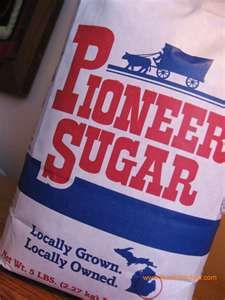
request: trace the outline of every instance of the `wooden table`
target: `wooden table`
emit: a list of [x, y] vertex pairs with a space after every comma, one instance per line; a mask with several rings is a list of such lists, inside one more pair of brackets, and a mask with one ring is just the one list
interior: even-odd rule
[[[79, 299], [77, 298], [47, 287], [33, 281], [23, 278], [4, 270], [3, 268], [0, 268], [0, 300], [43, 300], [60, 300]], [[219, 280], [215, 281], [200, 281], [197, 287], [193, 300], [225, 300], [225, 249], [221, 249], [224, 245], [222, 239], [225, 239], [225, 219], [223, 222], [213, 246], [213, 250], [206, 265], [204, 273], [207, 274], [213, 274], [220, 273]], [[16, 189], [16, 183], [11, 179], [0, 176], [0, 235], [2, 232], [3, 228], [10, 204]], [[221, 273], [220, 267], [224, 269], [224, 279]], [[121, 299], [109, 299], [112, 300], [123, 300]], [[219, 266], [220, 261], [223, 267]], [[176, 300], [183, 300], [181, 299], [173, 299]], [[222, 253], [223, 257], [220, 257]]]

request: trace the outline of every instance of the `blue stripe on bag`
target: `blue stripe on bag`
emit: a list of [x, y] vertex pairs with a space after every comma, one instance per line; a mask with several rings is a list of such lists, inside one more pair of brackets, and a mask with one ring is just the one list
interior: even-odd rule
[[40, 162], [28, 155], [25, 164], [19, 185], [20, 190], [25, 194], [39, 203], [62, 214], [94, 227], [110, 233], [146, 246], [181, 254], [197, 256], [202, 256], [208, 253], [214, 235], [219, 224], [219, 222], [191, 216], [146, 203], [88, 182], [77, 177], [72, 186], [66, 189], [57, 189], [36, 179], [40, 168]]

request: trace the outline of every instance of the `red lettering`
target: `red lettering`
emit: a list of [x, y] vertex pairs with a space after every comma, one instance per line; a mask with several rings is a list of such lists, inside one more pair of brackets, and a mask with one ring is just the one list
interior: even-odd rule
[[[114, 80], [105, 80], [102, 85], [101, 88], [98, 98], [96, 102], [92, 116], [92, 119], [97, 122], [101, 124], [108, 125], [112, 124], [113, 121], [123, 92], [124, 87], [122, 83], [118, 81]], [[111, 95], [110, 99], [109, 99], [108, 95]]]
[[210, 158], [209, 157], [212, 151], [212, 149], [211, 145], [213, 141], [216, 143], [215, 150], [213, 154], [213, 160], [218, 163], [222, 163], [225, 162], [225, 152], [224, 148], [225, 140], [225, 117], [217, 114], [213, 112], [212, 111], [209, 115], [207, 122], [209, 123], [209, 124], [206, 135], [205, 136], [204, 143], [200, 144], [198, 149], [197, 154], [206, 158]]
[[44, 167], [42, 176], [48, 178], [55, 183], [64, 184], [68, 182], [70, 178], [76, 159], [74, 153], [69, 149], [67, 145], [64, 144], [63, 139], [65, 135], [69, 135], [71, 138], [71, 144], [79, 147], [86, 127], [84, 124], [77, 124], [75, 121], [67, 119], [63, 119], [58, 123], [53, 139], [53, 144], [58, 153], [63, 157], [64, 161], [62, 167], [56, 166], [56, 156], [52, 155], [53, 154], [48, 154]]
[[188, 139], [188, 134], [192, 133], [197, 131], [197, 127], [192, 126], [191, 123], [193, 119], [196, 119], [198, 125], [202, 126], [206, 116], [206, 110], [196, 106], [189, 104], [185, 104], [182, 112], [184, 116], [183, 119], [178, 135], [175, 135], [173, 140], [172, 142], [172, 146], [192, 153], [194, 152], [198, 142], [198, 137], [192, 135]]
[[80, 106], [78, 111], [77, 115], [83, 118], [89, 119], [88, 118], [90, 117], [91, 109], [91, 105], [94, 94], [96, 90], [100, 85], [102, 79], [103, 78], [98, 76], [92, 75], [90, 75], [89, 79], [87, 84], [89, 87], [87, 91], [85, 99], [83, 105]]
[[[53, 108], [68, 113], [73, 114], [74, 108], [77, 102], [78, 94], [72, 92], [77, 81], [81, 69], [87, 69], [89, 70], [96, 69], [104, 65], [106, 62], [110, 53], [114, 40], [114, 36], [111, 30], [103, 27], [84, 25], [80, 25], [77, 32], [75, 37], [74, 42], [78, 44], [65, 84], [63, 90], [58, 90], [53, 104]], [[89, 60], [85, 59], [88, 50], [90, 46], [94, 46], [98, 48], [97, 54], [94, 60]]]
[[171, 124], [172, 119], [168, 117], [165, 116], [167, 110], [170, 110], [173, 117], [177, 117], [180, 110], [180, 109], [182, 102], [180, 101], [164, 95], [159, 94], [158, 98], [156, 102], [157, 106], [158, 106], [155, 118], [153, 123], [151, 127], [147, 130], [146, 134], [146, 138], [154, 140], [160, 142], [164, 144], [169, 144], [173, 131], [173, 129], [168, 127], [165, 130], [161, 129], [162, 123]]
[[136, 164], [137, 163], [126, 158], [121, 158], [121, 157], [125, 151], [128, 152], [131, 157], [135, 157], [137, 153], [139, 142], [135, 141], [133, 141], [129, 138], [121, 137], [116, 142], [106, 170], [106, 174], [108, 178], [115, 182], [119, 182], [124, 185], [126, 185], [132, 169]]
[[102, 130], [102, 132], [100, 129], [93, 127], [89, 126], [86, 133], [87, 140], [85, 145], [83, 151], [79, 164], [80, 168], [90, 173], [98, 173], [100, 170], [107, 151], [109, 145], [112, 144], [115, 135], [113, 133]]
[[[191, 183], [195, 178], [198, 170], [198, 165], [195, 161], [188, 158], [183, 157], [179, 155], [176, 155], [175, 159], [173, 164], [175, 168], [170, 183], [168, 187], [164, 189], [162, 197], [175, 202], [178, 192], [177, 188], [179, 184], [183, 184], [183, 188], [180, 197], [180, 202], [185, 205], [188, 206], [192, 205], [196, 197], [197, 193], [196, 191], [190, 192], [192, 188]], [[184, 172], [188, 174], [184, 178]]]
[[129, 132], [140, 136], [149, 110], [150, 105], [153, 104], [156, 98], [157, 94], [151, 91], [145, 90], [142, 100], [143, 104], [140, 112], [141, 105], [140, 101], [141, 89], [138, 87], [130, 85], [127, 85], [125, 92], [126, 99], [120, 116], [115, 119], [114, 127], [128, 132], [128, 126], [129, 128]]
[[146, 184], [145, 176], [150, 176], [152, 177], [152, 181], [148, 184], [146, 191], [146, 192], [159, 196], [161, 192], [162, 188], [161, 184], [161, 176], [163, 164], [164, 163], [166, 162], [169, 152], [166, 151], [152, 146], [147, 146], [147, 148], [145, 154], [146, 159], [136, 176], [132, 176], [129, 186], [136, 189], [141, 190], [145, 189], [144, 188], [145, 182]]

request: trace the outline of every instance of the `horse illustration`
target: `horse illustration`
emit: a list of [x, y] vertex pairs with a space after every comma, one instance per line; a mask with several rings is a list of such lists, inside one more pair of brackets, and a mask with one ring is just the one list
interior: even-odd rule
[[128, 66], [127, 64], [126, 69], [130, 69], [129, 68], [133, 71], [134, 71], [134, 67], [142, 67], [137, 71], [140, 73], [146, 74], [146, 72], [151, 70], [151, 61], [150, 59], [139, 55], [131, 54], [127, 52], [122, 56], [122, 59], [124, 59], [128, 61]]

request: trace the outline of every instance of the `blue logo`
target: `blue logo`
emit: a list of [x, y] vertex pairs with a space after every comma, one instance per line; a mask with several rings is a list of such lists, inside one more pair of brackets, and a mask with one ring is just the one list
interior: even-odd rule
[[205, 78], [214, 60], [202, 57], [193, 56], [170, 44], [166, 43], [164, 47], [158, 52], [143, 54], [133, 54], [126, 52], [122, 55], [121, 60], [125, 61], [126, 65], [121, 66], [110, 64], [107, 67], [107, 71], [113, 73], [136, 79], [173, 90], [180, 92], [184, 94], [193, 96], [197, 99], [214, 104], [220, 107], [225, 107], [225, 99], [220, 99], [201, 90], [199, 90], [200, 84], [205, 82]]
[[[167, 43], [161, 51], [155, 53], [134, 55], [127, 52], [123, 55], [122, 59], [127, 60], [128, 64], [126, 67], [126, 70], [130, 70], [140, 74], [146, 74], [151, 71], [152, 67], [156, 69], [156, 76], [161, 79], [166, 80], [172, 74], [170, 73], [175, 73], [186, 77], [185, 83], [188, 88], [192, 89], [196, 89], [199, 85], [200, 82], [204, 82], [207, 73], [213, 61], [213, 60], [205, 58], [200, 57], [192, 56], [173, 46]], [[140, 67], [140, 68], [135, 70], [135, 67]], [[152, 59], [149, 58], [152, 57]]]
[[158, 267], [154, 263], [147, 258], [138, 257], [134, 256], [132, 252], [133, 248], [129, 247], [130, 248], [118, 249], [113, 250], [122, 257], [126, 259], [127, 265], [128, 267], [134, 264], [137, 265], [144, 265], [145, 267], [135, 272], [131, 278], [130, 286], [125, 290], [132, 293], [133, 293], [145, 300], [156, 299], [154, 298], [158, 297], [162, 290], [162, 281], [160, 277], [156, 273], [154, 269]]

